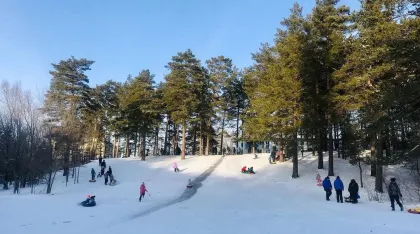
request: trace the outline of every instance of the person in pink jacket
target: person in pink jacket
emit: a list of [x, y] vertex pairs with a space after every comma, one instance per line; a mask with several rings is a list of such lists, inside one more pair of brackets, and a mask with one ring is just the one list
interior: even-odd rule
[[178, 167], [176, 162], [173, 163], [174, 172], [179, 172], [180, 171]]
[[140, 187], [140, 194], [139, 201], [140, 203], [143, 197], [144, 199], [145, 192], [148, 192], [145, 186], [144, 181]]

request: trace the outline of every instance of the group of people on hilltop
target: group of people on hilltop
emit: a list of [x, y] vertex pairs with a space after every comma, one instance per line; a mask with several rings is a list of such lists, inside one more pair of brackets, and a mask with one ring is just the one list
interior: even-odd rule
[[[343, 203], [343, 197], [344, 185], [340, 177], [338, 175], [336, 178], [333, 184], [331, 182], [329, 177], [328, 176], [323, 180], [322, 185], [326, 194], [326, 200], [330, 202], [330, 197], [332, 194], [333, 185], [334, 183], [334, 188], [336, 192], [336, 195], [337, 203]], [[349, 184], [348, 189], [350, 196], [348, 197], [348, 201], [353, 203], [357, 203], [358, 202], [359, 194], [358, 196], [359, 187], [357, 183], [353, 178]], [[318, 179], [318, 174], [317, 176], [317, 181]]]
[[[332, 191], [333, 185], [336, 192], [337, 203], [343, 203], [343, 196], [342, 194], [344, 190], [344, 185], [340, 177], [338, 175], [332, 185], [329, 177], [328, 176], [323, 180], [322, 185], [326, 194], [326, 200], [330, 202], [330, 196], [332, 195]], [[388, 194], [390, 198], [392, 211], [395, 211], [395, 201], [399, 206], [401, 211], [405, 210], [404, 209], [400, 199], [402, 196], [401, 192], [395, 178], [392, 178], [388, 187]], [[358, 196], [359, 188], [358, 184], [353, 178], [349, 184], [348, 189], [350, 196], [345, 200], [354, 204], [358, 203], [359, 195]], [[317, 179], [318, 181], [320, 177], [318, 173]]]
[[[105, 172], [106, 167], [106, 163], [105, 160], [100, 157], [99, 160], [99, 166], [101, 167], [100, 172], [97, 174], [97, 178], [104, 176], [104, 184], [107, 185], [108, 185], [108, 181], [110, 186], [111, 185], [115, 184], [116, 181], [113, 174], [111, 166], [108, 167], [108, 171]], [[96, 173], [93, 167], [91, 170], [92, 181], [94, 180]]]

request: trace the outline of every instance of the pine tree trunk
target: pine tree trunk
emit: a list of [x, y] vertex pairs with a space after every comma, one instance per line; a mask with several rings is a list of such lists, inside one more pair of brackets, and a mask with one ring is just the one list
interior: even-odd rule
[[186, 144], [185, 146], [186, 142], [186, 138], [185, 140], [186, 132], [186, 124], [185, 122], [182, 126], [182, 147], [181, 156], [181, 160], [185, 160], [185, 156]]
[[116, 153], [115, 157], [117, 158], [121, 157], [119, 155], [120, 150], [119, 152], [120, 147], [120, 143], [121, 137], [118, 137], [117, 140], [116, 149]]
[[237, 113], [236, 120], [236, 150], [238, 153], [239, 145], [239, 122], [240, 118], [239, 120], [240, 109], [241, 108], [237, 107], [237, 111], [236, 115]]
[[212, 121], [208, 120], [208, 129], [206, 129], [206, 135], [207, 133], [206, 140], [206, 148], [205, 155], [207, 156], [209, 155], [210, 145], [210, 136], [211, 122]]
[[173, 133], [174, 131], [173, 142], [173, 155], [176, 155], [177, 142], [178, 140], [177, 138], [178, 134], [178, 130], [176, 125], [174, 123], [173, 131], [174, 129]]
[[113, 142], [112, 157], [113, 158], [117, 157], [116, 156], [116, 151], [115, 153], [116, 149], [116, 137], [114, 134]]
[[142, 134], [142, 138], [141, 151], [141, 161], [145, 161], [146, 159], [146, 134], [143, 130]]
[[223, 146], [224, 132], [225, 116], [225, 110], [223, 113], [222, 123], [221, 136], [220, 149], [220, 153], [221, 151], [223, 155]]
[[199, 142], [200, 140], [199, 145], [199, 156], [202, 156], [203, 154], [203, 149], [204, 145], [203, 142], [204, 144], [203, 139], [203, 129], [202, 125], [203, 125], [201, 122], [200, 127], [200, 138]]
[[362, 189], [364, 187], [363, 180], [363, 172], [361, 164], [361, 160], [359, 157], [358, 163], [360, 178], [360, 183]]
[[334, 176], [334, 169], [333, 146], [334, 142], [333, 137], [333, 133], [332, 124], [330, 118], [332, 117], [328, 117], [328, 122], [329, 120], [328, 127], [328, 131], [329, 137], [328, 142], [329, 160], [328, 172], [328, 176]]
[[376, 164], [377, 160], [376, 158], [377, 154], [377, 145], [376, 136], [374, 136], [371, 142], [371, 176], [376, 176], [377, 174], [377, 168]]
[[165, 155], [169, 155], [168, 150], [168, 138], [169, 122], [169, 118], [167, 118], [165, 129], [164, 147], [163, 154]]
[[295, 131], [291, 137], [291, 148], [290, 148], [292, 156], [293, 168], [292, 178], [297, 178], [299, 177], [298, 170], [298, 147], [297, 134], [297, 130], [296, 133]]
[[383, 140], [383, 136], [381, 135], [379, 135], [379, 139], [380, 138], [377, 142], [376, 153], [376, 170], [375, 187], [375, 191], [381, 193], [383, 193], [383, 168], [382, 164], [383, 160], [383, 150], [382, 146], [384, 141]]
[[124, 153], [126, 158], [130, 157], [129, 156], [128, 153], [129, 155], [129, 139], [130, 141], [129, 136], [129, 135], [127, 132], [126, 136], [125, 153]]
[[318, 169], [324, 169], [323, 164], [323, 153], [322, 149], [323, 145], [323, 138], [321, 134], [321, 129], [319, 128], [317, 129], [318, 141], [317, 151], [318, 153]]
[[284, 152], [284, 145], [283, 140], [280, 140], [279, 145], [279, 154], [280, 162], [284, 162], [285, 160], [283, 150]]
[[159, 155], [159, 127], [156, 127], [155, 134], [155, 150], [154, 155]]
[[[192, 154], [195, 155], [196, 153], [196, 146], [197, 130], [197, 124], [196, 122], [193, 132], [194, 130], [193, 143]], [[200, 146], [201, 148], [201, 145]]]
[[137, 151], [138, 137], [138, 132], [135, 133], [134, 146], [134, 156], [137, 156]]

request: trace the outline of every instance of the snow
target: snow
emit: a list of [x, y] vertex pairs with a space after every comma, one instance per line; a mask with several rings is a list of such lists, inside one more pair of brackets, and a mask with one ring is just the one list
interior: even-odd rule
[[[342, 234], [353, 233], [419, 233], [417, 222], [420, 216], [403, 212], [391, 212], [389, 203], [370, 202], [366, 191], [362, 189], [360, 193], [361, 197], [359, 204], [336, 204], [334, 193], [330, 202], [325, 201], [325, 193], [316, 183], [315, 177], [318, 172], [324, 178], [328, 170], [317, 170], [317, 158], [307, 155], [299, 161], [299, 179], [291, 179], [292, 162], [279, 163], [272, 165], [268, 164], [268, 154], [259, 154], [260, 158], [253, 160], [253, 155], [225, 156], [222, 162], [202, 184], [195, 196], [188, 200], [165, 207], [153, 212], [154, 208], [178, 198], [184, 191], [189, 179], [194, 179], [219, 160], [221, 156], [192, 156], [182, 161], [177, 157], [149, 157], [145, 163], [137, 159], [110, 159], [105, 161], [111, 166], [118, 184], [114, 186], [105, 186], [102, 179], [98, 179], [96, 183], [89, 183], [90, 170], [93, 166], [97, 172], [99, 168], [97, 161], [80, 168], [80, 184], [73, 184], [72, 179], [66, 188], [62, 176], [58, 174], [53, 190], [54, 195], [30, 194], [28, 190], [22, 190], [21, 194], [15, 196], [9, 191], [0, 191], [0, 219], [3, 233], [27, 234], [72, 233], [130, 234], [139, 233], [216, 233], [220, 234], [225, 233], [338, 233]], [[359, 181], [358, 168], [350, 165], [344, 160], [336, 159], [335, 175], [340, 175], [346, 188], [351, 178]], [[88, 194], [96, 195], [97, 207], [87, 208], [78, 205]], [[140, 182], [144, 182], [151, 195], [146, 195], [144, 201], [138, 202]], [[257, 175], [248, 175], [240, 173], [242, 166], [253, 166]], [[175, 160], [182, 171], [178, 173], [173, 172], [172, 164]], [[139, 213], [152, 208], [152, 213], [139, 217]], [[371, 185], [372, 178], [366, 178], [366, 183]]]

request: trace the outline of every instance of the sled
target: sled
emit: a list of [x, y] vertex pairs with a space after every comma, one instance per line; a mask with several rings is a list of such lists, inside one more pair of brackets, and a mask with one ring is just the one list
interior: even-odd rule
[[96, 180], [89, 180], [89, 182], [96, 182]]
[[408, 209], [407, 212], [414, 214], [420, 214], [420, 208], [416, 208], [412, 209]]
[[109, 186], [114, 186], [118, 183], [117, 182], [115, 179], [114, 181], [109, 183]]

